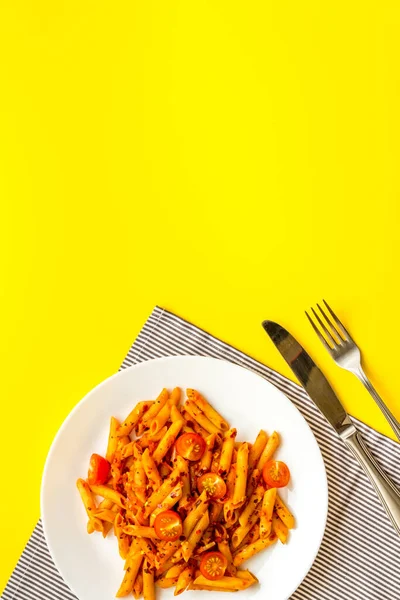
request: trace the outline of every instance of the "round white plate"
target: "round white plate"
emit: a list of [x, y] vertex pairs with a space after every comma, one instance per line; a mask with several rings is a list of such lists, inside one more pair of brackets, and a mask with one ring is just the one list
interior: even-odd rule
[[[253, 441], [261, 427], [270, 433], [277, 429], [283, 440], [276, 456], [288, 464], [292, 476], [290, 486], [282, 490], [282, 495], [294, 514], [297, 524], [286, 546], [280, 543], [254, 557], [244, 565], [258, 577], [260, 583], [248, 589], [239, 597], [278, 600], [287, 600], [300, 584], [314, 561], [322, 539], [326, 522], [328, 502], [327, 483], [323, 461], [315, 439], [306, 422], [294, 406], [283, 394], [261, 377], [248, 370], [217, 359], [190, 356], [158, 359], [142, 363], [117, 373], [93, 389], [75, 408], [63, 423], [50, 449], [43, 476], [41, 494], [41, 508], [45, 536], [54, 561], [65, 581], [80, 600], [113, 600], [123, 577], [123, 563], [118, 554], [117, 544], [112, 535], [105, 539], [98, 533], [86, 534], [87, 518], [75, 484], [78, 477], [86, 477], [89, 459], [93, 452], [105, 454], [110, 416], [115, 416], [123, 420], [138, 400], [155, 398], [163, 387], [191, 387], [199, 390], [238, 432], [237, 441]], [[185, 592], [185, 600], [215, 600], [220, 597], [219, 592]], [[157, 588], [157, 599], [173, 598], [173, 590], [161, 590]]]

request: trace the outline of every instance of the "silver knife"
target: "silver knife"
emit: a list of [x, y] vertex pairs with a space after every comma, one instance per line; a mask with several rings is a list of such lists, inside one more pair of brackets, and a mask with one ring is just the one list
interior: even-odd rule
[[365, 444], [363, 439], [324, 375], [309, 355], [289, 332], [278, 324], [271, 321], [264, 321], [262, 325], [274, 344], [288, 364], [305, 390], [335, 430], [357, 460], [372, 484], [385, 510], [398, 534], [400, 535], [400, 492], [378, 464]]

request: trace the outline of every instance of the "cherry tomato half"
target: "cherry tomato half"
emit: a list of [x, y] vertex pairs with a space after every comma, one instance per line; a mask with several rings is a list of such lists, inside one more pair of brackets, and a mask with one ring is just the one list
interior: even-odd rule
[[224, 480], [216, 473], [210, 472], [203, 475], [198, 479], [197, 484], [198, 489], [200, 493], [204, 490], [206, 490], [210, 499], [215, 500], [223, 498], [226, 494], [227, 489]]
[[167, 510], [157, 515], [154, 522], [154, 528], [158, 537], [163, 540], [174, 541], [180, 537], [182, 533], [182, 521], [179, 515], [175, 512], [171, 510]]
[[284, 462], [275, 460], [269, 460], [265, 465], [263, 469], [263, 478], [265, 482], [268, 486], [278, 488], [283, 487], [287, 485], [290, 479], [290, 472], [288, 466]]
[[110, 463], [106, 459], [101, 456], [97, 454], [92, 454], [90, 461], [88, 473], [88, 483], [91, 485], [98, 485], [106, 483], [109, 477], [110, 473]]
[[206, 448], [206, 444], [203, 438], [199, 434], [195, 433], [185, 433], [178, 438], [176, 444], [176, 449], [179, 455], [186, 459], [190, 461], [196, 461], [200, 460], [203, 455]]
[[200, 567], [201, 572], [204, 577], [210, 580], [217, 580], [223, 577], [228, 564], [228, 562], [224, 555], [220, 552], [216, 551], [206, 552], [203, 556], [201, 560]]

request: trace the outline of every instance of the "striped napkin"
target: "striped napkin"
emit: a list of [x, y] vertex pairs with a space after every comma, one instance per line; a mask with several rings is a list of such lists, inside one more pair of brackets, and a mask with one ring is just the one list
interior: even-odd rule
[[[291, 598], [297, 600], [400, 600], [400, 542], [364, 473], [306, 394], [303, 389], [267, 367], [180, 318], [163, 309], [156, 307], [120, 367], [125, 368], [147, 359], [175, 355], [201, 355], [224, 359], [248, 368], [262, 376], [287, 395], [305, 417], [315, 436], [323, 455], [329, 483], [329, 511], [326, 532], [318, 555], [313, 566], [303, 582]], [[56, 569], [49, 553], [39, 521], [1, 597], [5, 600], [76, 600]], [[362, 423], [356, 422], [371, 450], [396, 484], [400, 487], [400, 446]]]

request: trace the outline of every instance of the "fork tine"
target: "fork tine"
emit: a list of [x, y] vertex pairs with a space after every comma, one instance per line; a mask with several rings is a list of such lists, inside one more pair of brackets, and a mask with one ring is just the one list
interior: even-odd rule
[[340, 329], [342, 333], [342, 337], [343, 337], [345, 341], [350, 340], [352, 339], [350, 335], [339, 319], [333, 311], [325, 300], [323, 300], [324, 303], [326, 307], [330, 313], [335, 322]]
[[305, 311], [305, 313], [310, 323], [318, 337], [328, 351], [329, 352], [333, 350], [326, 340], [324, 336], [323, 336], [318, 328], [315, 324], [311, 317], [309, 315], [307, 311]]
[[338, 345], [338, 343], [333, 336], [319, 316], [316, 312], [313, 307], [311, 309], [314, 315], [325, 334], [333, 346], [335, 349]]
[[331, 321], [320, 305], [317, 302], [317, 306], [322, 315], [327, 323], [331, 329], [331, 333], [332, 332], [337, 336], [339, 345], [344, 341], [343, 337], [335, 326]]

